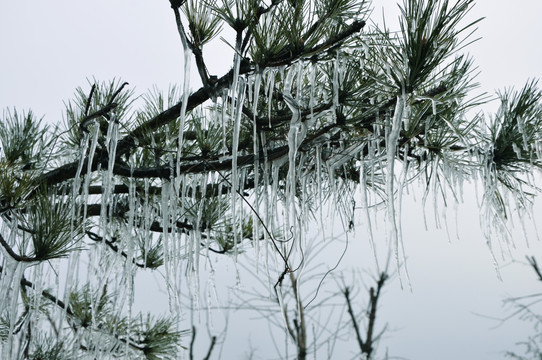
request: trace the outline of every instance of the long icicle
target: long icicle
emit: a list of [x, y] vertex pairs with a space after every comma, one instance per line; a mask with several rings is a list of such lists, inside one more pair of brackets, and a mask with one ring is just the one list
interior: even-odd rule
[[395, 157], [397, 148], [397, 144], [402, 123], [405, 98], [405, 95], [397, 97], [397, 101], [393, 117], [386, 138], [386, 160], [387, 168], [386, 181], [387, 215], [388, 215], [389, 235], [394, 247], [395, 258], [398, 272], [400, 275], [401, 267], [399, 256], [399, 237], [397, 223], [397, 215], [395, 207], [395, 176], [394, 171]]

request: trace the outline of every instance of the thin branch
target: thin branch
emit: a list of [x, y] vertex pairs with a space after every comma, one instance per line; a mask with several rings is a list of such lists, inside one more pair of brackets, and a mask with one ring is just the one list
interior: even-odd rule
[[376, 313], [378, 304], [378, 300], [383, 286], [388, 278], [387, 274], [383, 272], [378, 279], [376, 291], [372, 286], [369, 292], [370, 296], [368, 316], [369, 320], [366, 333], [366, 340], [363, 342], [357, 320], [351, 305], [350, 294], [350, 290], [347, 286], [343, 292], [345, 297], [349, 314], [355, 331], [357, 342], [362, 354], [366, 354], [368, 360], [370, 359], [374, 348], [374, 333], [376, 318]]
[[208, 350], [207, 354], [203, 360], [209, 360], [213, 349], [216, 343], [216, 336], [212, 336], [211, 341], [211, 343]]
[[195, 45], [189, 41], [183, 26], [178, 6], [172, 6], [179, 35], [180, 35], [183, 48], [187, 48], [191, 50], [194, 55], [199, 74], [204, 88], [207, 88], [209, 85], [209, 76], [207, 68], [205, 64], [201, 48]]
[[263, 60], [262, 68], [288, 65], [301, 58], [310, 58], [317, 55], [322, 52], [330, 50], [342, 44], [342, 42], [354, 34], [360, 31], [365, 25], [365, 21], [361, 20], [361, 21], [356, 20], [343, 31], [320, 44], [316, 45], [312, 48], [304, 50], [300, 52], [292, 55], [290, 51], [283, 53], [282, 52], [277, 56], [272, 57], [268, 59]]
[[93, 96], [94, 93], [96, 88], [96, 84], [93, 84], [91, 88], [91, 90], [87, 99], [87, 101], [84, 114], [86, 116], [84, 117], [88, 116], [88, 114], [91, 104]]
[[244, 51], [248, 45], [250, 40], [252, 36], [252, 32], [250, 29], [258, 24], [259, 21], [261, 17], [262, 16], [267, 13], [280, 4], [283, 0], [272, 0], [271, 4], [269, 6], [265, 7], [260, 6], [256, 12], [255, 17], [253, 18], [251, 23], [249, 24], [247, 32], [242, 42], [241, 49], [240, 47], [241, 52], [245, 52]]
[[[68, 315], [72, 316], [74, 315], [70, 308], [61, 300], [57, 298], [49, 292], [46, 290], [42, 290], [40, 294], [43, 297], [59, 307], [64, 310], [65, 310]], [[28, 280], [23, 276], [21, 277], [20, 283], [22, 286], [30, 288], [34, 290], [36, 290], [36, 286], [31, 282]], [[3, 268], [0, 264], [0, 274], [3, 273]]]
[[291, 270], [290, 274], [290, 278], [294, 295], [296, 302], [297, 310], [299, 314], [299, 324], [295, 318], [294, 323], [296, 330], [296, 341], [298, 356], [298, 360], [305, 360], [307, 352], [306, 329], [306, 324], [305, 320], [304, 307], [300, 296], [298, 292], [298, 285], [297, 280], [293, 272]]
[[534, 256], [528, 257], [530, 256], [526, 256], [527, 260], [534, 270], [538, 277], [539, 281], [542, 281], [542, 273], [540, 269]]
[[189, 352], [189, 358], [190, 360], [194, 360], [193, 355], [193, 351], [196, 335], [196, 330], [195, 326], [192, 326], [192, 335], [190, 343]]
[[0, 243], [4, 248], [10, 257], [19, 262], [34, 262], [39, 260], [35, 257], [30, 257], [22, 255], [17, 254], [5, 240], [1, 234], [0, 235]]
[[91, 121], [99, 117], [104, 117], [109, 118], [109, 112], [114, 109], [118, 106], [118, 103], [111, 102], [106, 105], [102, 108], [91, 114], [86, 116], [81, 120], [80, 125], [80, 129], [83, 131], [88, 131], [87, 128]]
[[[170, 227], [166, 229], [157, 221], [155, 221], [150, 224], [149, 229], [150, 231], [158, 233], [163, 233], [166, 231], [170, 233], [174, 231], [174, 229]], [[188, 234], [195, 229], [190, 223], [186, 222], [177, 221], [175, 224], [177, 230], [183, 233]], [[87, 206], [87, 216], [90, 217], [100, 216], [101, 210], [101, 204], [91, 204]], [[219, 250], [206, 245], [203, 242], [199, 244], [205, 249], [217, 254], [224, 254], [228, 253], [228, 250], [224, 249]], [[91, 240], [98, 242], [103, 241], [103, 238], [93, 232], [87, 231], [87, 234]], [[116, 240], [105, 240], [105, 242], [113, 251], [118, 252], [118, 247], [114, 244]], [[135, 259], [133, 259], [134, 264], [142, 268], [146, 267], [146, 266], [135, 262]], [[127, 254], [121, 251], [121, 255], [127, 259], [128, 259]]]
[[[119, 249], [114, 243], [116, 240], [116, 238], [112, 238], [115, 240], [109, 240], [102, 237], [95, 233], [90, 231], [86, 231], [87, 236], [93, 241], [98, 242], [104, 242], [110, 249], [124, 257], [125, 259], [129, 259], [127, 253], [122, 250]], [[138, 263], [135, 258], [132, 258], [131, 262], [138, 267], [142, 268], [146, 268], [145, 264]]]
[[111, 97], [109, 100], [108, 105], [113, 104], [113, 103], [115, 99], [121, 92], [125, 86], [129, 85], [129, 83], [128, 82], [124, 82], [115, 92]]
[[381, 290], [385, 283], [388, 278], [387, 274], [383, 272], [377, 282], [377, 288], [375, 293], [374, 288], [371, 288], [370, 295], [370, 301], [369, 324], [367, 329], [366, 342], [366, 346], [365, 350], [369, 358], [373, 349], [373, 338], [374, 328], [376, 320], [376, 314], [378, 302]]
[[360, 349], [364, 349], [365, 348], [365, 344], [362, 339], [361, 336], [357, 320], [352, 308], [351, 304], [350, 295], [350, 291], [349, 287], [345, 287], [343, 293], [345, 297], [349, 314], [353, 325], [356, 336], [357, 341]]
[[124, 82], [112, 95], [107, 104], [99, 110], [89, 115], [88, 116], [89, 107], [90, 109], [91, 100], [96, 88], [95, 84], [92, 85], [91, 91], [87, 100], [85, 111], [85, 116], [80, 122], [80, 129], [83, 131], [88, 131], [87, 128], [91, 121], [99, 117], [104, 117], [109, 120], [110, 118], [109, 113], [119, 105], [114, 102], [115, 98], [121, 93], [125, 86], [129, 85], [129, 82]]

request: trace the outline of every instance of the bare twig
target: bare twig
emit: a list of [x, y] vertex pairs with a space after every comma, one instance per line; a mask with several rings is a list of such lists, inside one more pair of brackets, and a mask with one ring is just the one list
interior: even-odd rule
[[526, 256], [527, 260], [534, 270], [538, 277], [539, 281], [542, 281], [542, 273], [540, 269], [534, 256], [528, 257], [530, 256]]
[[304, 308], [301, 298], [298, 292], [298, 285], [297, 280], [293, 272], [290, 272], [290, 278], [298, 312], [299, 316], [299, 322], [294, 318], [294, 324], [296, 331], [296, 341], [298, 356], [298, 360], [305, 360], [307, 355], [306, 326]]
[[372, 286], [369, 292], [370, 296], [368, 313], [369, 321], [367, 328], [365, 341], [362, 339], [357, 319], [352, 308], [350, 297], [350, 290], [347, 286], [343, 291], [346, 301], [349, 315], [350, 315], [356, 336], [357, 342], [362, 354], [365, 354], [369, 360], [374, 349], [374, 332], [378, 302], [381, 290], [388, 278], [387, 273], [381, 273], [377, 283], [376, 291]]
[[203, 360], [209, 360], [213, 349], [216, 343], [216, 336], [212, 336], [211, 341], [211, 343], [208, 350], [207, 354]]
[[[192, 326], [192, 335], [190, 343], [189, 352], [189, 360], [194, 360], [194, 346], [196, 335], [196, 330], [195, 326]], [[216, 336], [212, 336], [210, 345], [207, 353], [203, 360], [209, 360], [212, 353], [212, 351], [216, 343]]]
[[189, 359], [192, 360], [193, 360], [193, 352], [194, 344], [196, 336], [196, 330], [195, 326], [192, 326], [192, 335], [190, 343], [189, 352]]
[[361, 349], [363, 349], [365, 345], [361, 337], [361, 336], [357, 320], [352, 308], [351, 304], [350, 295], [350, 291], [349, 287], [346, 287], [343, 291], [346, 301], [349, 315], [350, 315], [354, 329], [356, 336], [357, 341], [360, 348]]

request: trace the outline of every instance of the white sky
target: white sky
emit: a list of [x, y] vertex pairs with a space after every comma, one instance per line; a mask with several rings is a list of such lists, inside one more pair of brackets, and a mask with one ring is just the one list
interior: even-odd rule
[[[100, 81], [121, 78], [140, 94], [154, 85], [164, 90], [172, 83], [181, 84], [182, 65], [180, 43], [168, 1], [116, 0], [56, 0], [46, 1], [28, 0], [24, 1], [1, 1], [0, 9], [0, 108], [30, 109], [50, 123], [58, 123], [62, 118], [63, 102], [70, 99], [76, 86], [90, 89], [86, 79], [94, 77]], [[539, 285], [527, 266], [500, 259], [503, 281], [498, 281], [489, 253], [479, 230], [473, 189], [466, 188], [466, 203], [458, 208], [459, 239], [449, 242], [445, 232], [433, 230], [425, 232], [421, 208], [409, 208], [404, 217], [404, 233], [413, 291], [401, 290], [398, 281], [394, 281], [385, 292], [380, 314], [390, 328], [379, 350], [381, 355], [386, 346], [390, 355], [419, 360], [464, 358], [482, 360], [504, 358], [502, 351], [512, 349], [515, 342], [524, 340], [532, 331], [527, 323], [512, 321], [496, 329], [489, 329], [497, 323], [474, 313], [502, 318], [505, 314], [500, 302], [507, 296], [517, 296], [539, 291]], [[537, 0], [521, 1], [479, 0], [469, 18], [485, 17], [477, 34], [483, 38], [468, 48], [480, 69], [481, 90], [489, 92], [509, 86], [521, 87], [527, 78], [542, 78], [540, 37], [542, 33], [542, 2]], [[541, 246], [533, 237], [530, 249], [525, 249], [523, 237], [518, 235], [513, 255], [521, 261], [526, 254], [540, 254]], [[213, 59], [212, 69], [220, 75], [230, 66], [230, 58], [209, 50], [206, 55]], [[394, 1], [374, 1], [374, 16], [381, 19], [381, 7], [393, 18], [386, 18], [389, 25], [395, 17]], [[358, 254], [351, 252], [351, 263], [359, 262]], [[453, 220], [453, 211], [449, 209], [448, 217]], [[236, 339], [238, 346], [244, 342]]]

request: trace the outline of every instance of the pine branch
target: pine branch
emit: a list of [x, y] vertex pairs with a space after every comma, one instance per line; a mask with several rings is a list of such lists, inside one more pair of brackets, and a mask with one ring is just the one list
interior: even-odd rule
[[201, 47], [190, 42], [187, 37], [180, 16], [179, 7], [175, 6], [172, 6], [178, 31], [182, 41], [183, 45], [188, 47], [192, 52], [195, 58], [198, 71], [204, 88], [207, 88], [209, 85], [209, 76], [205, 62], [203, 56]]
[[[165, 125], [178, 118], [182, 104], [178, 103], [141, 125], [132, 130], [117, 143], [116, 154], [117, 159], [124, 155], [137, 146], [138, 141], [136, 140], [144, 134], [157, 129]], [[360, 31], [365, 24], [363, 21], [356, 21], [345, 30], [330, 39], [311, 49], [306, 53], [277, 58], [271, 58], [258, 65], [260, 71], [267, 67], [274, 67], [289, 64], [301, 57], [311, 55], [315, 55], [343, 42], [347, 38]], [[229, 72], [216, 81], [212, 89], [204, 87], [201, 88], [189, 96], [186, 111], [189, 112], [209, 99], [212, 92], [216, 92], [229, 85], [233, 82], [233, 77], [234, 71], [232, 68]], [[57, 184], [70, 179], [74, 177], [78, 166], [78, 162], [72, 162], [61, 166], [44, 174], [38, 179], [38, 183], [45, 184], [49, 186]], [[92, 171], [96, 170], [99, 163], [106, 163], [106, 154], [101, 153], [95, 156], [91, 167]], [[204, 164], [194, 164], [184, 168], [183, 171], [194, 172], [203, 172], [207, 170]], [[247, 74], [255, 70], [247, 61], [241, 61], [241, 65], [239, 71], [240, 75]], [[158, 170], [147, 172], [160, 178], [163, 173], [167, 178], [171, 174]], [[125, 168], [121, 166], [115, 165], [118, 175], [128, 176]], [[223, 164], [214, 164], [214, 167], [221, 170], [228, 169]], [[85, 160], [83, 165], [84, 169], [87, 165]]]
[[260, 6], [256, 12], [255, 16], [252, 21], [248, 26], [248, 30], [242, 42], [240, 49], [243, 54], [249, 43], [252, 36], [252, 32], [251, 30], [259, 21], [262, 16], [267, 13], [271, 11], [279, 5], [284, 0], [272, 0], [270, 5], [266, 7], [262, 7]]

